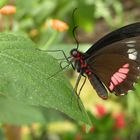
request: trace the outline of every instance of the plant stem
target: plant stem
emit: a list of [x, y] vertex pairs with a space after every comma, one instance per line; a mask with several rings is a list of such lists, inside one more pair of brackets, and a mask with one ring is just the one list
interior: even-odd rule
[[43, 50], [47, 50], [47, 49], [53, 42], [56, 38], [58, 34], [58, 31], [55, 31], [48, 40], [46, 44], [44, 46], [39, 49]]
[[6, 15], [5, 18], [5, 31], [7, 31], [7, 33], [10, 29], [9, 16]]

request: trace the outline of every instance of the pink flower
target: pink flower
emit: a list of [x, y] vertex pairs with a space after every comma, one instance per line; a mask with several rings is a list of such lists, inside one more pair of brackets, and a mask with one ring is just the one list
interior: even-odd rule
[[114, 137], [114, 140], [120, 140], [122, 139], [118, 136]]
[[75, 140], [83, 140], [82, 136], [79, 134], [77, 134], [75, 138]]
[[125, 118], [123, 113], [118, 113], [120, 114], [117, 114], [113, 116], [115, 120], [115, 128], [119, 128], [120, 129], [125, 127], [126, 125]]
[[86, 124], [82, 125], [82, 132], [84, 132], [85, 134], [86, 130], [86, 125], [84, 125]]
[[105, 107], [103, 105], [97, 104], [96, 106], [97, 116], [100, 117], [104, 117], [102, 116], [106, 115], [107, 111]]
[[95, 129], [94, 125], [93, 127], [91, 127], [89, 132], [92, 133], [93, 133]]

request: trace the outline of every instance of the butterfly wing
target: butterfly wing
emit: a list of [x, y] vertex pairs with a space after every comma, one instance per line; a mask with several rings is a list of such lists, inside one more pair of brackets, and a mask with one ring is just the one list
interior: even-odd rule
[[129, 38], [135, 37], [140, 35], [140, 22], [136, 22], [138, 23], [135, 23], [125, 26], [110, 33], [106, 35], [90, 47], [85, 54], [87, 55], [84, 55], [88, 57], [90, 56], [94, 53], [92, 52], [96, 52], [102, 48], [106, 47], [106, 46], [121, 40]]
[[130, 37], [113, 43], [108, 45], [105, 47], [103, 47], [97, 51], [92, 53], [86, 60], [88, 64], [89, 67], [92, 71], [104, 84], [108, 89], [111, 92], [115, 92], [117, 96], [118, 95], [127, 94], [128, 90], [133, 90], [133, 85], [136, 81], [137, 82], [138, 77], [140, 74], [140, 36], [135, 36], [137, 37]]

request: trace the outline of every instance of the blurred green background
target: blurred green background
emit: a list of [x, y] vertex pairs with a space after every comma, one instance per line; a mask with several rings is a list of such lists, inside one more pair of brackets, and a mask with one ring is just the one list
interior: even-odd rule
[[[72, 17], [73, 9], [78, 8], [74, 16], [75, 24], [79, 26], [76, 36], [80, 44], [80, 50], [85, 51], [96, 41], [109, 32], [122, 26], [139, 21], [140, 15], [140, 0], [70, 0], [4, 0], [0, 0], [0, 5], [1, 9], [4, 5], [13, 4], [16, 8], [16, 13], [13, 15], [0, 15], [0, 31], [2, 32], [9, 31], [27, 36], [32, 39], [35, 43], [39, 45], [41, 49], [64, 50], [68, 57], [69, 55], [69, 51], [76, 46], [74, 38], [72, 35], [72, 31], [75, 25]], [[140, 87], [138, 83], [135, 87], [137, 89], [126, 96], [116, 97], [112, 94], [109, 95], [109, 98], [106, 102], [99, 98], [88, 81], [87, 81], [80, 96], [87, 111], [92, 121], [93, 125], [91, 128], [87, 128], [85, 124], [80, 124], [59, 113], [55, 113], [53, 118], [47, 118], [48, 120], [46, 124], [34, 123], [30, 125], [24, 125], [20, 126], [5, 124], [1, 124], [0, 131], [0, 140], [73, 140], [92, 140], [96, 139], [101, 140], [140, 140]], [[53, 19], [57, 19], [64, 22], [68, 26], [68, 30], [59, 32], [54, 29], [52, 23]], [[71, 68], [65, 71], [73, 86], [75, 83], [77, 75]], [[52, 55], [57, 58], [63, 58], [63, 55], [53, 54]]]

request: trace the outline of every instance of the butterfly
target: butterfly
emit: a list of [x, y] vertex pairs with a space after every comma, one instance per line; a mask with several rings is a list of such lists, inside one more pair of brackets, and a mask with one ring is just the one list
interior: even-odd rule
[[108, 97], [108, 91], [112, 93], [115, 93], [115, 95], [125, 95], [127, 94], [129, 90], [134, 90], [134, 83], [136, 83], [140, 74], [140, 22], [138, 22], [120, 28], [106, 35], [94, 44], [84, 53], [80, 52], [77, 46], [77, 48], [71, 50], [70, 54], [74, 63], [74, 67], [80, 75], [77, 81], [76, 88], [77, 89], [81, 76], [88, 77], [89, 80], [91, 84], [96, 91], [99, 97], [103, 99], [107, 99]]

